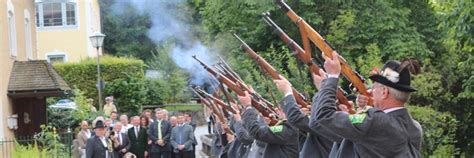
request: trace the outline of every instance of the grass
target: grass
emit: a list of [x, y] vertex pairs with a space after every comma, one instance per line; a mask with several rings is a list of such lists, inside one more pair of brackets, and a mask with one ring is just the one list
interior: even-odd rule
[[202, 105], [198, 104], [167, 104], [169, 105], [165, 105], [165, 107], [162, 107], [165, 109], [169, 111], [199, 111], [203, 109]]

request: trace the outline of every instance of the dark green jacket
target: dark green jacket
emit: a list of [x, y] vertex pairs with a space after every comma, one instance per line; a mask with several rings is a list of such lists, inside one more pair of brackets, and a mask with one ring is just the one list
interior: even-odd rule
[[135, 127], [133, 127], [128, 130], [128, 135], [130, 142], [130, 152], [134, 153], [137, 157], [138, 158], [144, 158], [144, 153], [147, 149], [148, 144], [147, 143], [148, 137], [146, 128], [140, 127], [138, 138], [135, 133]]
[[321, 89], [318, 93], [316, 99], [317, 103], [312, 108], [312, 115], [309, 126], [325, 133], [334, 133], [344, 138], [344, 141], [338, 149], [338, 154], [334, 157], [380, 157], [403, 158], [416, 158], [420, 157], [422, 133], [420, 128], [411, 117], [405, 108], [386, 113], [373, 107], [362, 114], [349, 115], [348, 113], [336, 111], [336, 94], [338, 78], [328, 78], [322, 81]]
[[334, 142], [339, 143], [342, 141], [342, 138], [336, 135], [332, 134], [333, 135], [327, 134], [323, 137], [320, 132], [317, 128], [310, 128], [309, 123], [310, 117], [302, 113], [297, 105], [296, 101], [293, 95], [287, 95], [280, 103], [281, 107], [286, 115], [289, 123], [297, 128], [298, 128], [300, 137], [301, 137], [301, 134], [307, 134], [306, 139], [301, 142], [300, 140], [300, 147], [300, 151], [299, 156], [302, 158], [327, 158], [329, 155], [332, 148]]
[[270, 127], [266, 125], [261, 125], [258, 121], [257, 117], [258, 113], [256, 109], [252, 108], [248, 108], [243, 114], [244, 125], [248, 132], [256, 139], [267, 143], [263, 156], [265, 158], [294, 158], [298, 157], [298, 136], [297, 129], [289, 125], [289, 123], [285, 122], [280, 125]]

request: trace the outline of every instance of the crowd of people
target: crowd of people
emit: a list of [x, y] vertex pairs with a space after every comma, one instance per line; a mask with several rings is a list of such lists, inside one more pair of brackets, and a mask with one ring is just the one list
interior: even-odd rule
[[[298, 104], [293, 93], [291, 83], [282, 76], [274, 81], [278, 89], [284, 96], [278, 108], [272, 109], [277, 117], [272, 116], [264, 117], [262, 110], [251, 106], [258, 100], [254, 100], [247, 90], [244, 96], [238, 96], [240, 105], [230, 105], [239, 112], [229, 116], [229, 121], [217, 121], [215, 127], [215, 140], [212, 155], [221, 157], [234, 158], [328, 158], [390, 157], [397, 158], [420, 158], [421, 144], [423, 136], [422, 128], [418, 122], [412, 118], [405, 107], [411, 93], [417, 91], [410, 85], [411, 73], [420, 67], [412, 61], [408, 60], [402, 62], [394, 61], [388, 61], [381, 70], [375, 69], [371, 72], [370, 78], [374, 83], [370, 92], [371, 96], [358, 95], [356, 101], [357, 105], [363, 108], [355, 109], [353, 103], [349, 101], [350, 105], [339, 103], [337, 96], [339, 78], [341, 71], [338, 55], [335, 51], [332, 58], [326, 58], [324, 67], [326, 71], [321, 70], [319, 74], [313, 74], [313, 83], [319, 91], [313, 97], [311, 105], [304, 107]], [[279, 122], [270, 124], [271, 117]]]
[[[370, 92], [371, 96], [358, 95], [356, 102], [358, 106], [363, 108], [356, 109], [351, 105], [339, 103], [337, 96], [339, 78], [341, 71], [338, 55], [335, 51], [332, 58], [326, 58], [324, 67], [326, 71], [321, 70], [319, 74], [313, 74], [313, 83], [319, 91], [313, 97], [311, 105], [303, 107], [296, 102], [290, 82], [282, 77], [274, 81], [278, 89], [284, 96], [278, 107], [272, 109], [273, 116], [264, 117], [261, 110], [251, 106], [255, 101], [247, 90], [243, 96], [237, 96], [240, 104], [231, 104], [235, 114], [225, 110], [218, 112], [209, 105], [207, 110], [209, 126], [209, 132], [212, 136], [210, 156], [224, 158], [304, 158], [375, 157], [420, 158], [421, 144], [423, 135], [421, 125], [410, 116], [405, 106], [415, 89], [410, 86], [411, 73], [417, 66], [410, 61], [388, 61], [381, 70], [375, 69], [371, 73], [370, 78], [374, 83]], [[144, 110], [141, 116], [132, 116], [130, 125], [127, 115], [121, 115], [117, 121], [118, 114], [112, 110], [107, 118], [99, 117], [93, 121], [93, 131], [89, 131], [87, 122], [83, 121], [81, 125], [82, 130], [77, 137], [82, 154], [89, 158], [125, 157], [132, 155], [141, 158], [145, 157], [160, 158], [164, 157], [191, 158], [195, 157], [196, 140], [194, 133], [196, 125], [192, 123], [190, 114], [180, 114], [168, 118], [168, 112], [163, 109], [156, 109], [152, 118], [153, 111]]]
[[[132, 116], [129, 118], [126, 114], [119, 115], [116, 110], [115, 106], [110, 99], [107, 104], [112, 103], [112, 104], [104, 106], [105, 116], [99, 116], [91, 122], [93, 127], [89, 129], [89, 123], [86, 119], [79, 124], [81, 129], [78, 133], [74, 141], [75, 157], [84, 158], [154, 158], [195, 158], [195, 147], [197, 144], [194, 134], [196, 125], [192, 120], [192, 116], [188, 113], [178, 113], [177, 115], [169, 117], [167, 110], [159, 108], [153, 110], [144, 110], [140, 116]], [[110, 108], [110, 111], [105, 110], [105, 108]]]

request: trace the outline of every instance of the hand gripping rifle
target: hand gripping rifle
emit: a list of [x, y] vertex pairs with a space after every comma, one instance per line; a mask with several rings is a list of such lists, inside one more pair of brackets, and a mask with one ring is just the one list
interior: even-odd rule
[[203, 96], [205, 96], [205, 97], [210, 99], [215, 103], [220, 106], [223, 110], [230, 112], [233, 114], [237, 114], [237, 111], [233, 108], [231, 107], [223, 101], [221, 99], [217, 98], [214, 96], [210, 94], [199, 88], [200, 89], [194, 89]]
[[[227, 124], [227, 120], [223, 115], [221, 111], [210, 101], [205, 98], [199, 91], [203, 91], [202, 92], [204, 91], [198, 87], [192, 87], [193, 92], [200, 98], [202, 104], [203, 104], [209, 108], [217, 117], [218, 121], [222, 123], [223, 124]], [[226, 133], [230, 133], [233, 134], [233, 132], [229, 129], [224, 129]]]
[[[274, 29], [274, 30], [282, 40], [285, 43], [290, 47], [295, 54], [297, 58], [307, 65], [308, 65], [310, 73], [316, 73], [314, 74], [320, 75], [320, 67], [316, 64], [311, 56], [310, 52], [308, 52], [304, 50], [285, 33], [275, 22], [270, 19], [269, 15], [264, 13], [263, 16], [265, 22]], [[349, 112], [350, 113], [356, 113], [353, 109], [351, 104], [349, 104], [348, 100], [344, 94], [344, 92], [339, 86], [336, 92], [336, 96], [340, 104], [344, 104], [344, 105], [348, 106]]]
[[[275, 0], [281, 10], [285, 12], [288, 17], [300, 28], [300, 32], [302, 33], [302, 37], [307, 37], [311, 41], [322, 51], [324, 55], [331, 58], [332, 57], [332, 53], [335, 49], [314, 29], [303, 19], [296, 14], [283, 0]], [[357, 73], [352, 70], [346, 60], [339, 55], [339, 59], [341, 64], [341, 69], [342, 73], [353, 85], [357, 89], [359, 93], [366, 96], [370, 98], [370, 94], [369, 94], [361, 76]], [[369, 99], [368, 105], [373, 105], [373, 100]]]
[[222, 60], [222, 62], [218, 63], [214, 66], [217, 71], [225, 76], [234, 82], [239, 86], [249, 91], [249, 93], [255, 97], [268, 107], [273, 107], [273, 104], [267, 100], [262, 97], [262, 96], [255, 92], [247, 85], [245, 83], [237, 74], [236, 72], [231, 69], [226, 62]]
[[199, 59], [194, 55], [193, 58], [197, 61], [211, 74], [215, 77], [222, 83], [224, 84], [238, 95], [242, 96], [246, 95], [244, 91], [248, 91], [251, 96], [251, 102], [252, 106], [258, 110], [263, 116], [268, 117], [272, 119], [269, 125], [273, 125], [277, 123], [278, 121], [277, 119], [273, 119], [272, 115], [274, 116], [278, 116], [276, 112], [271, 107], [265, 106], [267, 105], [260, 103], [261, 99], [258, 98], [256, 94], [251, 92], [247, 87], [238, 85], [225, 76], [224, 76], [213, 69], [207, 65]]

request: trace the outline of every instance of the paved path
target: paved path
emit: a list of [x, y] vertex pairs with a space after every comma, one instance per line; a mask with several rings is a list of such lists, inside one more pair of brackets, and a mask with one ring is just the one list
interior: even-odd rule
[[208, 130], [207, 126], [200, 126], [196, 127], [195, 133], [194, 133], [197, 140], [198, 144], [196, 147], [196, 151], [195, 149], [196, 154], [196, 158], [204, 158], [206, 157], [202, 157], [200, 154], [201, 148], [202, 150], [201, 142], [200, 138], [202, 134], [203, 135], [208, 134]]

